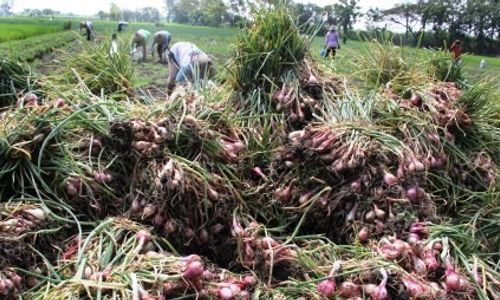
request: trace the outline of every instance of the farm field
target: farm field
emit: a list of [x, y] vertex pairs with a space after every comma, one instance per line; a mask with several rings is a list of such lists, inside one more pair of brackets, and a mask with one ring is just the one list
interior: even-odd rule
[[[110, 55], [110, 42], [116, 23], [95, 21], [95, 40], [89, 43], [77, 29], [0, 43], [0, 257], [0, 300], [31, 299], [233, 300], [420, 299], [486, 300], [500, 298], [500, 94], [498, 82], [500, 58], [488, 58], [488, 69], [479, 70], [480, 56], [465, 56], [463, 68], [453, 63], [449, 53], [396, 47], [389, 44], [349, 41], [332, 61], [319, 56], [323, 38], [303, 36], [283, 6], [254, 13], [255, 26], [248, 30], [168, 24], [164, 25], [133, 23], [118, 37], [118, 52]], [[134, 60], [130, 54], [130, 36], [139, 28], [155, 31], [165, 29], [173, 33], [173, 41], [192, 41], [214, 58], [218, 72], [209, 85], [197, 81], [177, 86], [172, 94], [166, 95], [167, 67], [149, 52], [146, 61]]]

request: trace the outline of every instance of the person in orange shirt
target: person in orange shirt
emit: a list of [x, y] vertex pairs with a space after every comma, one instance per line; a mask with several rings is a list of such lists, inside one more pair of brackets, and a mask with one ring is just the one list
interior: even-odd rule
[[461, 47], [461, 43], [460, 40], [455, 40], [452, 44], [450, 48], [451, 53], [452, 51], [452, 56], [455, 62], [459, 63], [461, 58], [462, 51]]

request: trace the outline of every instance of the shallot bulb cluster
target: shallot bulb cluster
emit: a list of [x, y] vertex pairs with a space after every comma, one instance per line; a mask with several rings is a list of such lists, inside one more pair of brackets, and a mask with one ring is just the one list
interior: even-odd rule
[[162, 144], [167, 140], [169, 136], [167, 128], [157, 125], [152, 122], [148, 122], [141, 120], [131, 120], [130, 123], [130, 127], [133, 135], [132, 148], [141, 154], [148, 155], [153, 152], [157, 150], [161, 144]]
[[[245, 266], [250, 267], [254, 266], [259, 262], [258, 259], [263, 259], [266, 265], [278, 265], [284, 262], [293, 261], [296, 257], [296, 252], [289, 246], [284, 245], [269, 236], [261, 237], [258, 232], [259, 224], [253, 221], [249, 223], [246, 227], [242, 226], [240, 222], [237, 218], [234, 218], [231, 230], [233, 237], [240, 240], [241, 250], [242, 255], [240, 263]], [[263, 254], [257, 257], [257, 253]]]
[[21, 234], [34, 229], [38, 228], [43, 222], [47, 220], [47, 214], [42, 208], [38, 207], [34, 207], [26, 206], [28, 207], [17, 208], [13, 208], [13, 211], [6, 220], [0, 220], [0, 233]]
[[11, 295], [16, 295], [16, 293], [22, 290], [23, 286], [23, 278], [17, 273], [13, 271], [7, 270], [2, 270], [4, 271], [0, 271], [0, 297], [3, 299], [4, 296]]
[[300, 121], [304, 121], [306, 118], [306, 108], [310, 107], [310, 108], [314, 109], [319, 107], [319, 102], [313, 98], [307, 95], [303, 95], [298, 92], [293, 86], [288, 86], [285, 84], [283, 84], [282, 88], [277, 90], [273, 95], [272, 98], [276, 103], [276, 107], [277, 111], [287, 113], [292, 123]]

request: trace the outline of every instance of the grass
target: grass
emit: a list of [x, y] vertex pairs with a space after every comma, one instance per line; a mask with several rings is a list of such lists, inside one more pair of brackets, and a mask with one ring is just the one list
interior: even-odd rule
[[0, 43], [7, 42], [7, 41], [24, 39], [29, 37], [41, 35], [49, 33], [53, 33], [62, 30], [63, 28], [59, 26], [38, 25], [32, 24], [2, 24], [0, 27]]
[[[463, 55], [463, 73], [466, 79], [471, 82], [474, 83], [480, 80], [497, 78], [500, 74], [500, 57], [489, 57], [469, 54]], [[365, 42], [359, 41], [350, 41], [346, 44], [341, 44], [341, 49], [337, 53], [336, 59], [333, 64], [333, 65], [339, 73], [346, 74], [352, 74], [354, 70], [345, 61], [351, 60], [357, 56], [365, 47]], [[319, 50], [323, 47], [323, 38], [318, 37], [314, 40], [313, 47], [316, 51], [313, 53], [318, 59], [322, 59], [319, 54]], [[484, 69], [480, 69], [479, 64], [482, 59], [486, 59], [488, 66]], [[404, 48], [411, 52], [415, 52], [416, 48]], [[500, 83], [496, 85], [500, 87]]]
[[77, 35], [73, 32], [67, 31], [65, 32], [60, 32], [35, 36], [30, 38], [2, 43], [0, 43], [0, 57], [4, 57], [4, 56], [17, 58], [24, 61], [32, 61], [57, 48], [59, 48], [76, 39]]

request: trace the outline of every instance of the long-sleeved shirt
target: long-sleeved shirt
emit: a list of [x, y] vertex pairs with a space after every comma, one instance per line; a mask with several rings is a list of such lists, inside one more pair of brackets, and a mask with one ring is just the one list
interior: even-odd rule
[[325, 40], [325, 44], [327, 48], [338, 48], [339, 44], [339, 35], [337, 31], [329, 31], [326, 36]]

